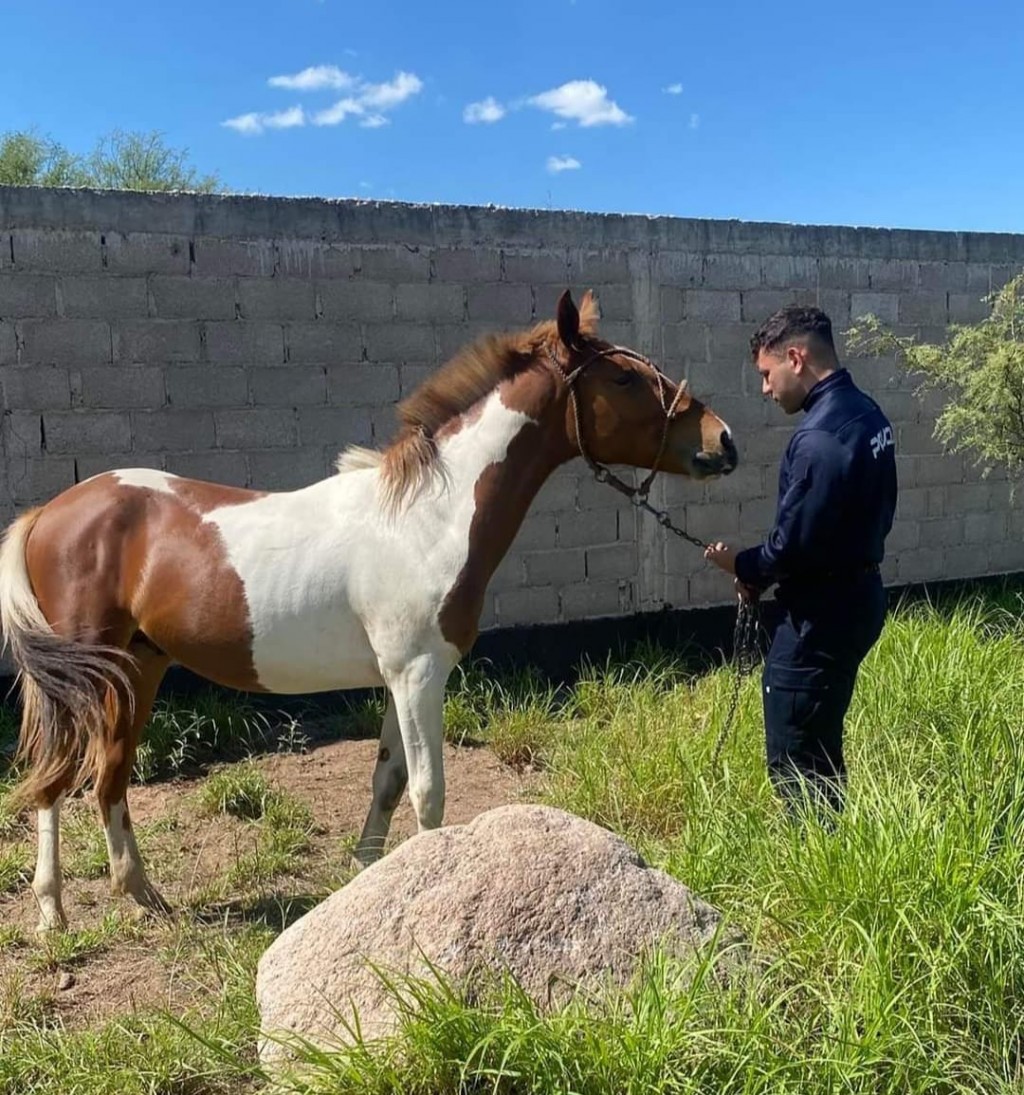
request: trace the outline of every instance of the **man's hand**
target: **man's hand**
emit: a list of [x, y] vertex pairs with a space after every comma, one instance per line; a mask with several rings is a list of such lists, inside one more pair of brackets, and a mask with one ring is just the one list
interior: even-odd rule
[[721, 542], [717, 542], [707, 545], [703, 557], [730, 575], [735, 576], [735, 551], [732, 547]]
[[734, 579], [734, 587], [740, 599], [749, 603], [756, 603], [759, 599], [762, 591], [756, 587], [747, 585], [738, 578]]

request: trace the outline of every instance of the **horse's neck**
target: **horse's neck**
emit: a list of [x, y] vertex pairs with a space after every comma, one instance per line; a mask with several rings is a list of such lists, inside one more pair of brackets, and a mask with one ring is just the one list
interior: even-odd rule
[[574, 454], [565, 439], [564, 393], [560, 393], [553, 377], [538, 369], [503, 384], [478, 407], [467, 413], [441, 445], [441, 454], [456, 491], [468, 491], [472, 506], [469, 534], [469, 565], [487, 581], [500, 563], [524, 519], [532, 501], [551, 473]]

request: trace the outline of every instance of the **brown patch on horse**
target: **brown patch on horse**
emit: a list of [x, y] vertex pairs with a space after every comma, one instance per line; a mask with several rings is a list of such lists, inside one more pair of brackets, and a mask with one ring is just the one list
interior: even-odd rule
[[[560, 401], [551, 401], [551, 389], [556, 379], [546, 370], [518, 380], [502, 393], [502, 400], [508, 408], [526, 413], [534, 422], [525, 424], [509, 445], [506, 460], [487, 467], [474, 486], [474, 515], [470, 525], [467, 560], [441, 605], [438, 620], [443, 637], [465, 654], [477, 637], [479, 620], [488, 583], [512, 542], [536, 493], [554, 468], [572, 457], [574, 452], [565, 440]], [[489, 505], [495, 496], [503, 498], [500, 506]]]
[[[400, 424], [397, 437], [384, 451], [381, 462], [384, 506], [394, 509], [421, 486], [435, 466], [438, 454], [437, 439], [444, 432], [456, 432], [460, 418], [504, 381], [510, 380], [529, 367], [541, 354], [558, 353], [559, 333], [556, 321], [547, 320], [524, 332], [486, 336], [460, 352], [427, 380], [396, 409]], [[579, 330], [586, 338], [595, 334], [599, 311], [596, 300], [588, 290], [581, 301]]]

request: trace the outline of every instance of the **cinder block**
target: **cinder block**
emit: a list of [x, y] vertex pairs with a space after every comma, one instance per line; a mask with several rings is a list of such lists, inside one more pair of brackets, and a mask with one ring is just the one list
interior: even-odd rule
[[73, 370], [71, 375], [72, 405], [86, 408], [105, 408], [115, 410], [134, 408], [156, 409], [162, 406], [166, 399], [163, 368], [155, 366], [131, 365], [90, 368], [84, 367]]
[[635, 596], [632, 579], [590, 581], [565, 587], [559, 591], [561, 615], [564, 620], [572, 620], [616, 616], [631, 613], [635, 606]]
[[687, 604], [694, 607], [705, 607], [735, 603], [735, 595], [730, 578], [717, 568], [709, 566], [702, 570], [690, 575], [688, 582], [688, 593]]
[[0, 365], [12, 365], [17, 363], [17, 341], [15, 335], [15, 327], [13, 322], [0, 319]]
[[406, 398], [418, 389], [436, 371], [433, 365], [402, 364], [399, 368], [400, 379], [401, 397]]
[[323, 320], [331, 322], [356, 322], [391, 321], [395, 315], [394, 291], [391, 285], [381, 282], [358, 280], [321, 281], [316, 287]]
[[900, 553], [897, 557], [897, 577], [901, 584], [939, 579], [943, 577], [944, 551], [943, 546], [928, 546]]
[[397, 316], [400, 321], [436, 323], [461, 322], [465, 317], [465, 291], [460, 285], [436, 283], [402, 284], [397, 286], [395, 303]]
[[995, 574], [1017, 574], [1024, 570], [1024, 541], [1009, 541], [1001, 544], [997, 544], [989, 546], [989, 566], [988, 573]]
[[899, 318], [899, 296], [894, 293], [870, 292], [856, 292], [851, 294], [851, 314], [855, 319], [868, 314], [873, 314], [885, 324], [895, 324]]
[[812, 289], [799, 290], [795, 289], [763, 289], [746, 291], [742, 295], [741, 312], [743, 321], [750, 325], [748, 336], [753, 333], [754, 328], [778, 310], [792, 304], [817, 304], [817, 292]]
[[113, 357], [115, 362], [149, 364], [198, 362], [200, 358], [200, 327], [198, 323], [181, 320], [151, 320], [141, 321], [122, 321], [115, 325], [113, 332]]
[[354, 324], [337, 324], [322, 322], [307, 323], [292, 323], [285, 328], [285, 340], [287, 359], [291, 364], [334, 364], [346, 361], [359, 361], [363, 356], [363, 340], [360, 327]]
[[984, 297], [974, 293], [954, 293], [949, 293], [949, 319], [951, 323], [966, 324], [976, 323], [987, 318], [990, 313], [990, 308]]
[[[174, 474], [203, 481], [234, 486], [244, 487], [248, 485], [249, 476], [246, 456], [243, 452], [215, 450], [204, 452], [169, 452], [166, 456], [166, 470]], [[275, 454], [276, 458], [280, 461], [280, 454]]]
[[81, 276], [61, 278], [58, 291], [62, 302], [62, 315], [73, 318], [98, 318], [105, 319], [146, 317], [149, 311], [146, 279], [141, 277]]
[[669, 286], [661, 286], [659, 295], [661, 320], [663, 324], [677, 324], [683, 321], [684, 315], [684, 301], [682, 289]]
[[298, 407], [297, 415], [299, 443], [302, 447], [329, 446], [339, 453], [348, 444], [373, 445], [372, 419], [365, 408], [340, 407], [323, 407]]
[[258, 406], [283, 406], [320, 405], [327, 403], [327, 371], [325, 366], [288, 365], [284, 366], [252, 368], [249, 372], [249, 388], [253, 403]]
[[279, 365], [284, 363], [284, 329], [281, 324], [241, 320], [233, 320], [225, 322], [208, 322], [202, 327], [206, 359], [212, 363], [228, 365]]
[[399, 370], [395, 365], [355, 363], [328, 367], [328, 401], [333, 404], [358, 406], [377, 405], [397, 401], [400, 396]]
[[530, 513], [559, 513], [559, 524], [563, 523], [563, 513], [566, 520], [574, 520], [579, 480], [571, 467], [555, 472], [543, 485], [535, 498]]
[[467, 314], [470, 320], [499, 324], [508, 323], [523, 327], [529, 326], [533, 319], [533, 299], [530, 285], [503, 284], [469, 284], [467, 294]]
[[[966, 513], [963, 519], [963, 542], [969, 544], [985, 544], [1002, 541], [1008, 534], [1007, 514], [1003, 512], [990, 512], [986, 513]], [[954, 545], [947, 541], [943, 541], [943, 546], [950, 547]]]
[[812, 255], [781, 254], [766, 254], [761, 257], [762, 282], [765, 288], [814, 289], [819, 283], [819, 260]]
[[555, 622], [559, 616], [559, 604], [557, 591], [551, 586], [503, 591], [495, 595], [495, 613], [500, 627], [506, 627]]
[[598, 546], [586, 548], [586, 574], [589, 582], [611, 579], [618, 580], [623, 579], [630, 580], [635, 578], [638, 570], [638, 552], [636, 544], [625, 543]]
[[3, 449], [9, 467], [13, 459], [20, 460], [43, 455], [43, 426], [42, 415], [37, 412], [21, 411], [7, 411], [0, 419], [0, 436], [3, 442]]
[[630, 277], [629, 264], [629, 252], [624, 250], [592, 250], [574, 247], [569, 250], [568, 255], [569, 268], [572, 284], [578, 287], [578, 292], [574, 291], [574, 298], [578, 301], [583, 292], [587, 288], [605, 284], [627, 283]]
[[703, 502], [694, 504], [687, 504], [685, 510], [685, 528], [691, 534], [705, 541], [726, 540], [737, 535], [740, 530], [740, 515], [741, 505], [734, 502], [718, 502], [710, 503]]
[[215, 437], [213, 414], [207, 411], [162, 409], [157, 411], [134, 411], [131, 416], [136, 448], [155, 452], [208, 449], [214, 447]]
[[850, 325], [851, 317], [851, 292], [841, 289], [830, 289], [820, 288], [818, 291], [816, 305], [828, 314], [833, 327], [833, 335], [838, 351], [842, 353], [843, 335], [843, 330]]
[[501, 251], [497, 249], [442, 248], [433, 253], [433, 263], [434, 277], [441, 282], [453, 282], [460, 285], [476, 284], [499, 281], [501, 276]]
[[536, 513], [531, 510], [518, 531], [511, 549], [518, 553], [552, 549], [556, 546], [558, 527], [555, 516], [550, 513]]
[[563, 548], [586, 547], [592, 545], [611, 544], [617, 542], [619, 535], [618, 510], [600, 509], [591, 511], [562, 513], [557, 515], [555, 519], [557, 525], [558, 545]]
[[942, 326], [948, 322], [948, 297], [944, 291], [921, 291], [902, 294], [899, 299], [899, 322], [906, 324], [932, 324]]
[[739, 504], [739, 534], [744, 546], [752, 546], [761, 541], [774, 524], [777, 502], [774, 497], [761, 499], [745, 500]]
[[967, 264], [960, 262], [921, 262], [919, 266], [919, 285], [922, 290], [931, 291], [940, 291], [965, 292], [967, 288]]
[[41, 319], [20, 321], [16, 326], [21, 346], [20, 360], [22, 364], [55, 364], [66, 365], [110, 363], [111, 359], [111, 330], [109, 324], [101, 320]]
[[35, 504], [49, 500], [75, 483], [75, 462], [72, 457], [44, 456], [44, 457], [10, 461], [7, 470], [7, 486], [11, 497], [18, 506]]
[[366, 356], [369, 361], [382, 363], [429, 362], [436, 360], [436, 342], [434, 328], [420, 324], [394, 323], [386, 325], [369, 323], [365, 327], [365, 338]]
[[251, 484], [254, 489], [273, 491], [289, 491], [299, 489], [324, 479], [329, 474], [323, 447], [316, 447], [295, 449], [283, 455], [280, 451], [262, 452], [250, 452], [249, 457]]
[[316, 319], [314, 283], [305, 279], [276, 277], [271, 279], [259, 278], [238, 279], [237, 289], [238, 299], [242, 318], [252, 320], [311, 321]]
[[35, 411], [54, 409], [70, 409], [71, 403], [68, 368], [58, 365], [41, 365], [28, 367], [6, 366], [0, 368], [0, 380], [3, 390], [4, 406], [6, 410]]
[[943, 568], [945, 573], [962, 578], [974, 577], [987, 574], [991, 565], [988, 544], [971, 544], [963, 546], [958, 546], [945, 549], [943, 553]]
[[482, 322], [470, 323], [454, 324], [442, 324], [435, 327], [438, 349], [438, 361], [445, 362], [475, 342], [489, 334], [494, 333], [494, 325]]
[[428, 247], [410, 246], [402, 244], [373, 248], [362, 247], [355, 253], [354, 260], [356, 274], [371, 281], [390, 282], [424, 282], [430, 280], [432, 253]]
[[719, 359], [714, 362], [692, 361], [688, 363], [686, 374], [691, 391], [695, 394], [700, 393], [699, 399], [713, 402], [716, 397], [723, 394], [740, 395], [743, 391], [744, 367], [735, 361]]
[[359, 250], [344, 243], [325, 240], [286, 237], [275, 240], [278, 268], [275, 275], [284, 278], [351, 278], [356, 274], [359, 255]]
[[952, 547], [964, 543], [964, 519], [959, 515], [950, 515], [926, 520], [920, 522], [920, 529], [921, 543], [930, 546]]
[[19, 273], [0, 273], [0, 316], [9, 321], [33, 317], [51, 317], [56, 315], [56, 278], [46, 275], [25, 274]]
[[965, 263], [966, 284], [965, 288], [966, 292], [982, 296], [987, 295], [990, 290], [991, 270], [988, 264]]
[[43, 416], [43, 426], [45, 437], [45, 449], [48, 453], [76, 455], [82, 453], [128, 453], [131, 448], [132, 437], [128, 413], [122, 412], [81, 410], [45, 412]]
[[657, 279], [664, 287], [696, 288], [702, 285], [704, 261], [702, 254], [693, 252], [668, 251], [670, 252], [659, 252], [656, 258], [655, 271]]
[[821, 257], [817, 262], [818, 272], [818, 289], [867, 290], [872, 287], [870, 274], [871, 264], [869, 260], [861, 258], [850, 258], [835, 256]]
[[[217, 320], [233, 319], [236, 315], [236, 295], [235, 280], [229, 278], [183, 277], [157, 275], [150, 278], [150, 289], [155, 306], [157, 316], [164, 319]], [[254, 280], [251, 284], [262, 285], [267, 284], [262, 280]], [[247, 317], [252, 313], [246, 312]]]
[[548, 251], [531, 250], [527, 251], [507, 250], [503, 252], [502, 259], [503, 279], [512, 284], [526, 283], [534, 285], [549, 284], [563, 289], [569, 287], [571, 280], [567, 251], [560, 249]]
[[934, 438], [934, 424], [931, 420], [921, 423], [912, 423], [902, 424], [898, 427], [897, 448], [903, 455], [921, 455], [942, 454], [942, 445]]
[[215, 413], [217, 447], [232, 449], [252, 449], [290, 447], [297, 445], [297, 425], [295, 413], [287, 408], [244, 408], [229, 410], [220, 410]]
[[[725, 359], [729, 361], [751, 363], [750, 341], [756, 325], [748, 322], [742, 323], [716, 323], [708, 328], [709, 359], [713, 361]], [[760, 318], [766, 318], [767, 313]]]
[[702, 284], [705, 289], [730, 289], [745, 290], [756, 289], [762, 284], [761, 265], [761, 256], [756, 254], [709, 254], [704, 257]]
[[687, 289], [685, 293], [684, 307], [686, 318], [714, 323], [727, 323], [738, 322], [742, 318], [740, 293], [736, 291], [721, 291], [698, 289]]
[[894, 557], [903, 552], [916, 550], [921, 544], [921, 532], [922, 524], [919, 520], [900, 518], [894, 522], [892, 529], [886, 539], [885, 550], [888, 556]]
[[97, 231], [74, 231], [31, 228], [16, 228], [11, 230], [5, 242], [13, 252], [15, 269], [21, 271], [44, 271], [65, 274], [89, 272], [102, 273], [101, 233]]
[[586, 577], [584, 549], [557, 549], [552, 551], [524, 552], [522, 556], [524, 562], [527, 585], [541, 585], [552, 584], [558, 586], [584, 581]]
[[188, 275], [190, 267], [189, 241], [187, 237], [145, 233], [125, 233], [109, 232], [104, 235], [103, 264], [109, 273], [119, 275], [150, 275], [155, 274]]
[[509, 590], [521, 588], [524, 584], [524, 570], [521, 552], [509, 552], [500, 563], [488, 583], [488, 591], [494, 594]]
[[245, 407], [248, 402], [248, 376], [244, 368], [216, 365], [168, 367], [165, 376], [168, 404], [173, 407], [186, 408]]
[[870, 288], [876, 292], [905, 291], [915, 289], [919, 283], [919, 263], [910, 259], [876, 259], [869, 261], [868, 270]]
[[278, 263], [277, 247], [275, 241], [267, 239], [245, 240], [223, 239], [199, 236], [194, 240], [192, 274], [196, 278], [241, 276], [269, 277], [275, 274]]

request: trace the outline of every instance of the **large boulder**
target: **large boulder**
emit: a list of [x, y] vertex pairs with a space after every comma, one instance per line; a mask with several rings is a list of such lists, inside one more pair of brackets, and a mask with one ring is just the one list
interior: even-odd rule
[[644, 950], [659, 944], [679, 955], [703, 946], [716, 932], [721, 914], [664, 872], [650, 868], [624, 841], [594, 824], [557, 809], [535, 806], [504, 806], [479, 815], [471, 824], [418, 833], [285, 930], [260, 958], [257, 977], [257, 995], [265, 1037], [259, 1050], [265, 1063], [284, 1053], [280, 1041], [296, 1034], [323, 1045], [345, 1039], [344, 1022], [357, 1014], [364, 1039], [389, 1034], [397, 1024], [392, 1000], [374, 967], [398, 975], [426, 976], [430, 963], [459, 985], [471, 987], [491, 970], [509, 971], [541, 1007], [558, 1002], [569, 989], [606, 979], [626, 984]]

